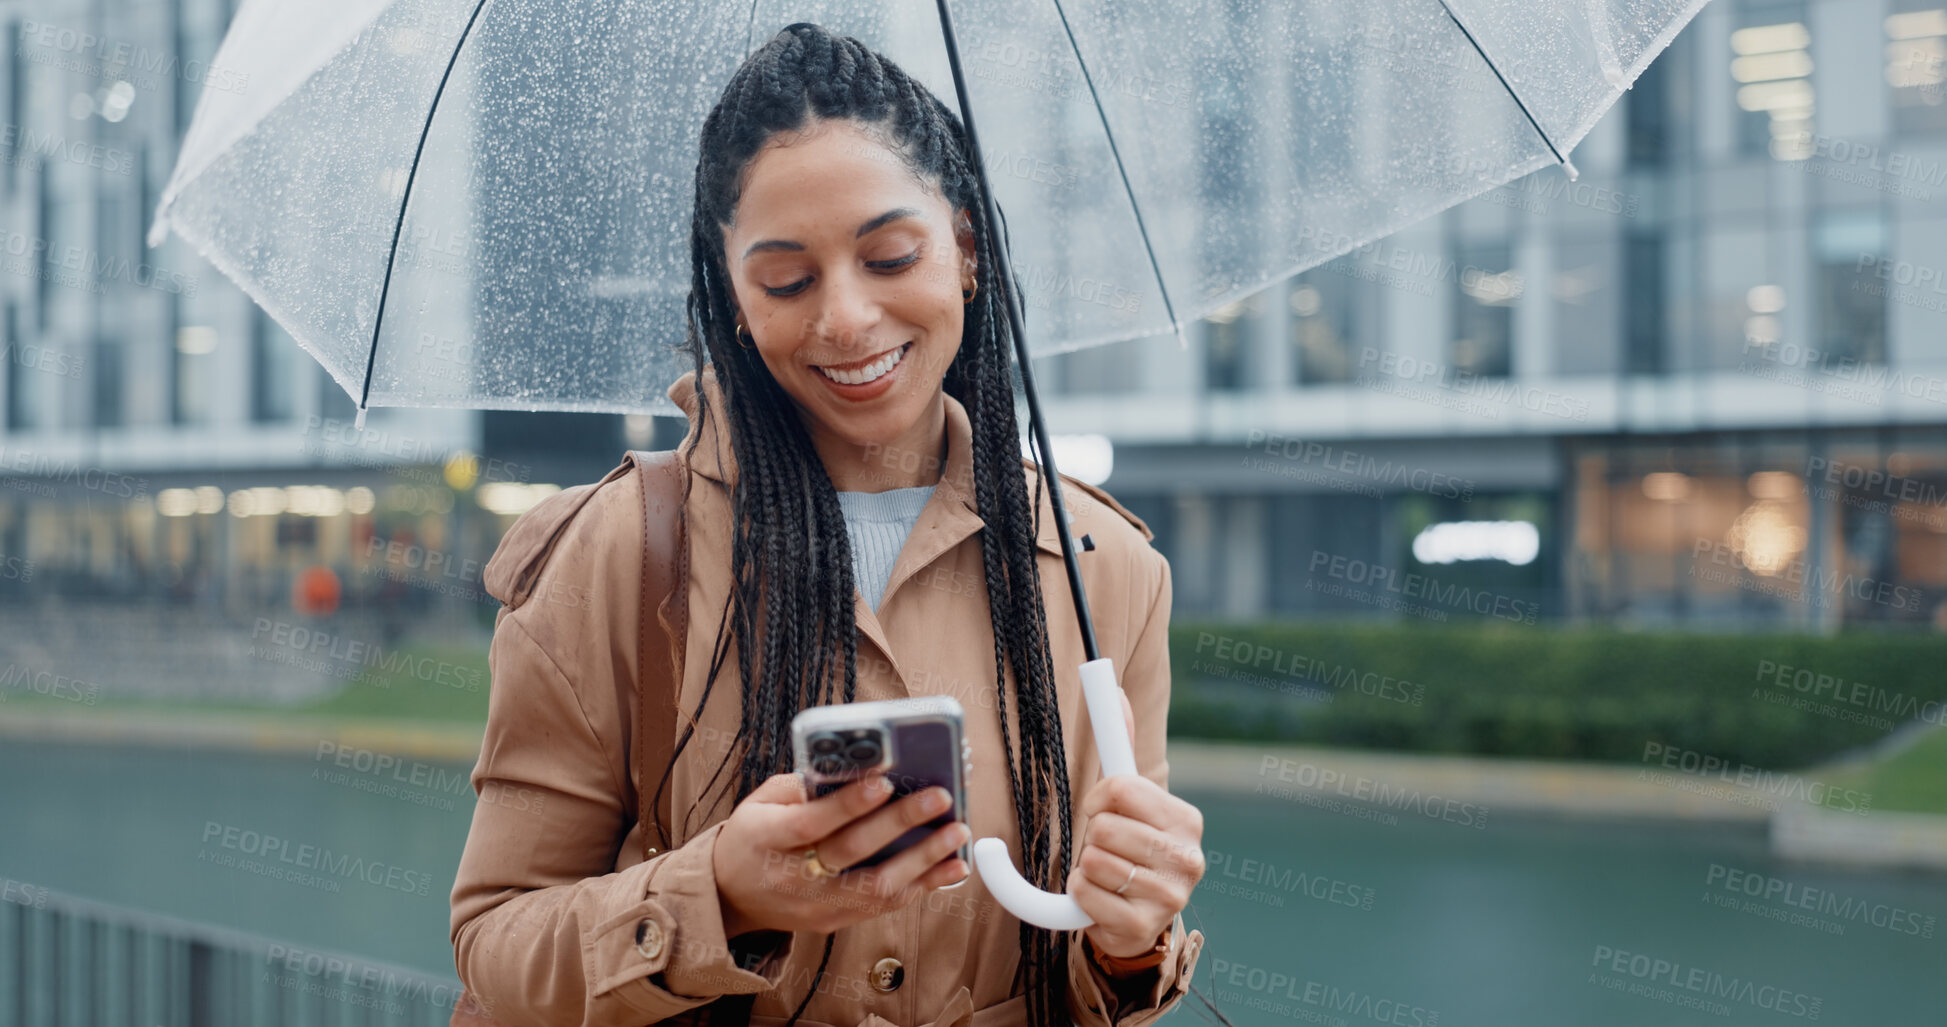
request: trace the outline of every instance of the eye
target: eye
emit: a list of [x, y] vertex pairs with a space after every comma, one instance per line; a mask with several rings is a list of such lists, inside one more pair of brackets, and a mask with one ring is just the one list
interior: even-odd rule
[[[881, 270], [895, 271], [911, 265], [919, 259], [920, 251], [916, 251], [903, 257], [891, 260], [867, 262], [867, 266]], [[771, 296], [782, 298], [793, 296], [802, 291], [810, 279], [802, 279], [786, 286], [778, 287], [765, 287], [766, 293]]]
[[808, 279], [802, 279], [788, 286], [776, 288], [768, 287], [764, 288], [767, 294], [774, 297], [788, 297], [796, 294], [802, 290]]

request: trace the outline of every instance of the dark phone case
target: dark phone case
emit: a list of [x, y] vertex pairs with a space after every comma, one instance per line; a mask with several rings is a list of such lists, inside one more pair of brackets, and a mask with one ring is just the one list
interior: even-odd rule
[[[894, 749], [900, 756], [899, 762], [887, 769], [886, 776], [895, 788], [886, 803], [936, 785], [955, 793], [955, 762], [962, 757], [950, 726], [939, 721], [892, 725], [895, 733]], [[873, 855], [857, 862], [854, 867], [875, 866], [924, 839], [937, 829], [954, 821], [959, 814], [953, 806], [938, 816], [905, 832]], [[821, 797], [846, 785], [854, 777], [820, 783], [813, 789], [816, 796]], [[955, 795], [955, 806], [960, 805], [959, 796]], [[960, 855], [967, 856], [963, 845]]]

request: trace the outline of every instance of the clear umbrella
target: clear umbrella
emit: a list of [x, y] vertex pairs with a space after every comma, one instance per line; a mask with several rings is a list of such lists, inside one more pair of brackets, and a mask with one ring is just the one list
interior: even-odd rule
[[[1236, 0], [1188, 8], [1178, 0], [962, 0], [958, 9], [857, 0], [750, 5], [540, 0], [362, 0], [292, 18], [252, 0], [215, 58], [258, 83], [242, 97], [206, 91], [150, 232], [155, 244], [173, 227], [280, 321], [365, 408], [377, 404], [671, 413], [663, 389], [688, 367], [681, 351], [696, 134], [723, 81], [774, 25], [817, 20], [886, 53], [943, 98], [954, 97], [975, 145], [989, 224], [1005, 213], [1001, 264], [1042, 474], [1056, 474], [1028, 363], [1031, 356], [1174, 331], [1223, 305], [1544, 165], [1568, 162], [1569, 151], [1703, 3], [1699, 0], [1399, 0], [1353, 5], [1320, 0]], [[1080, 673], [1106, 776], [1137, 771], [1121, 723], [1113, 665], [1099, 656], [1071, 535], [1058, 532], [1087, 658]], [[1018, 875], [998, 838], [979, 839], [974, 862], [996, 899], [1019, 918], [1056, 930], [1092, 922], [1070, 896], [1039, 892]], [[1066, 517], [1059, 488], [1049, 490], [1056, 518]]]
[[[389, 405], [678, 414], [663, 393], [680, 373], [691, 187], [700, 122], [736, 64], [786, 22], [814, 20], [887, 53], [951, 104], [958, 95], [937, 13], [926, 5], [858, 0], [740, 5], [642, 0], [349, 0], [322, 6], [247, 0], [215, 60], [250, 74], [248, 91], [206, 90], [154, 217], [152, 244], [173, 229], [263, 305], [363, 408]], [[1028, 348], [1037, 355], [1176, 331], [1225, 304], [1519, 176], [1561, 160], [1701, 4], [1693, 0], [1398, 0], [1354, 5], [1323, 0], [1239, 0], [1190, 6], [1178, 0], [962, 0], [952, 5], [965, 95], [980, 123], [987, 180], [1005, 220]]]

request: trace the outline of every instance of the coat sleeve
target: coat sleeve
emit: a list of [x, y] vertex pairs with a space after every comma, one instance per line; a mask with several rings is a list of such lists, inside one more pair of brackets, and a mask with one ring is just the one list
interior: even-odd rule
[[775, 985], [791, 947], [789, 933], [760, 931], [727, 940], [712, 867], [719, 822], [677, 848], [614, 872], [627, 827], [622, 788], [630, 772], [619, 755], [619, 739], [606, 745], [561, 664], [523, 626], [528, 607], [501, 610], [491, 645], [489, 714], [479, 760], [470, 779], [479, 797], [452, 893], [450, 928], [459, 978], [495, 1023], [622, 1027], [662, 1021], [726, 995], [763, 992]]
[[[1184, 997], [1198, 961], [1204, 937], [1201, 931], [1187, 931], [1180, 913], [1172, 920], [1170, 949], [1159, 966], [1118, 983], [1087, 955], [1084, 931], [1071, 931], [1069, 947], [1069, 1012], [1079, 1027], [1145, 1027], [1167, 1014]], [[1170, 570], [1166, 559], [1153, 549], [1143, 547], [1145, 571], [1133, 573], [1131, 592], [1139, 595], [1146, 581], [1149, 599], [1146, 618], [1138, 630], [1126, 658], [1116, 664], [1119, 681], [1131, 704], [1135, 727], [1135, 755], [1140, 773], [1166, 788], [1168, 784], [1166, 745], [1170, 684], [1168, 632], [1172, 598]]]

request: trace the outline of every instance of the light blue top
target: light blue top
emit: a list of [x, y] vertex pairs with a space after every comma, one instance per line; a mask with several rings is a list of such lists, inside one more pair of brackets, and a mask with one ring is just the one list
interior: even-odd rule
[[836, 493], [847, 526], [857, 587], [870, 608], [876, 612], [898, 555], [936, 486], [929, 485], [874, 492], [856, 492], [840, 491]]

